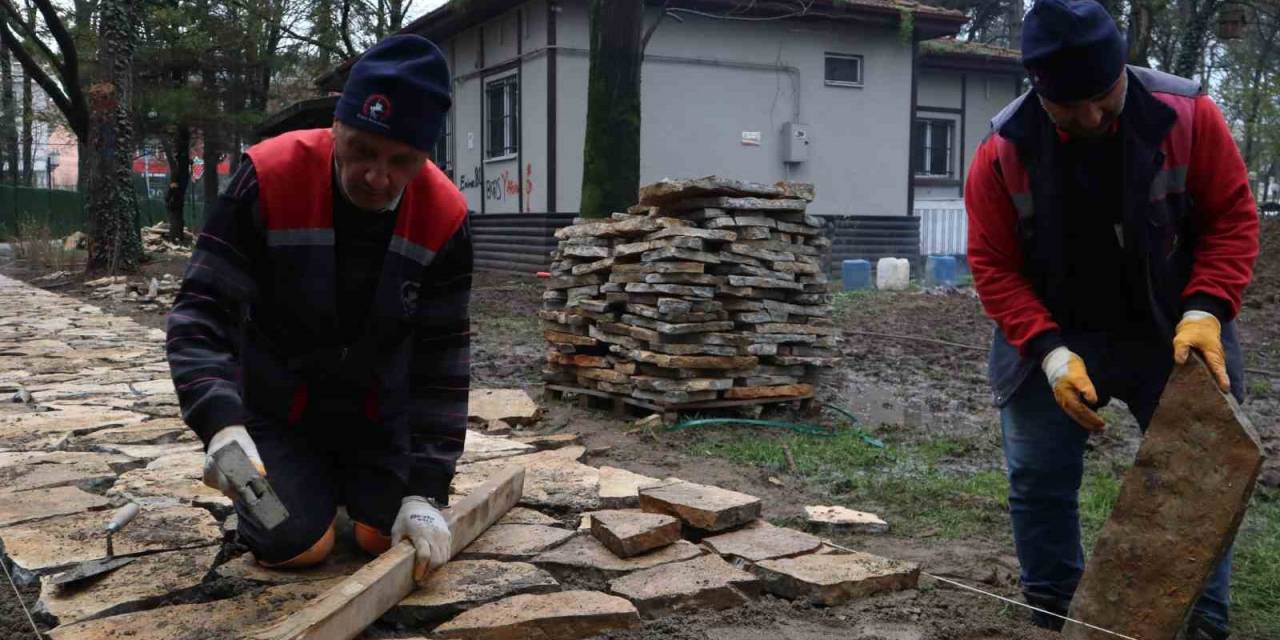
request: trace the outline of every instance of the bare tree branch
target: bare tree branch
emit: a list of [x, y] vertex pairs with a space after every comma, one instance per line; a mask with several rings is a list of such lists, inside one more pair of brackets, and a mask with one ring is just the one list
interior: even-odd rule
[[27, 74], [41, 87], [55, 104], [67, 117], [69, 124], [79, 138], [87, 132], [87, 111], [77, 111], [73, 102], [21, 44], [20, 40], [10, 31], [7, 22], [0, 20], [0, 44], [13, 53]]
[[[0, 0], [0, 10], [9, 15], [10, 21], [18, 27], [20, 31], [17, 35], [22, 36], [36, 47], [41, 55], [45, 56], [61, 73], [61, 60], [40, 38], [35, 29], [35, 25], [28, 23], [20, 13], [17, 7], [13, 6], [10, 0]], [[0, 20], [4, 20], [1, 15]]]
[[650, 40], [668, 13], [668, 9], [670, 5], [671, 0], [665, 0], [657, 17], [653, 23], [645, 32], [642, 37], [640, 47], [641, 56], [646, 51]]

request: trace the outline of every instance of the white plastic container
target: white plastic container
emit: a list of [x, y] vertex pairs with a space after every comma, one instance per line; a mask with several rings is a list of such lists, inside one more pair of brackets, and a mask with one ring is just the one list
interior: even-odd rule
[[878, 290], [897, 291], [903, 291], [908, 288], [910, 277], [910, 264], [907, 259], [893, 258], [881, 258], [877, 264], [876, 283]]

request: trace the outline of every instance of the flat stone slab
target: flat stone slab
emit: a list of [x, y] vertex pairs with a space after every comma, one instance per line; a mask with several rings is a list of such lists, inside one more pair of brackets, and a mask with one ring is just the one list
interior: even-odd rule
[[542, 409], [525, 391], [517, 389], [471, 389], [469, 396], [469, 416], [481, 419], [486, 422], [493, 420], [502, 420], [512, 425], [526, 425], [534, 422], [540, 417]]
[[627, 558], [670, 545], [681, 539], [681, 522], [673, 516], [640, 512], [614, 511], [605, 510], [591, 513], [591, 534], [618, 557]]
[[664, 565], [618, 578], [610, 583], [610, 590], [631, 600], [645, 616], [658, 616], [681, 610], [721, 610], [744, 605], [749, 601], [746, 594], [759, 595], [761, 582], [753, 575], [736, 568], [718, 556], [707, 555], [692, 560]]
[[221, 514], [229, 513], [232, 508], [232, 501], [218, 491], [203, 485], [203, 452], [196, 451], [168, 455], [154, 460], [145, 467], [121, 474], [106, 495], [121, 496], [145, 506], [165, 506], [179, 504], [189, 504], [212, 509]]
[[642, 570], [669, 563], [687, 560], [700, 556], [705, 552], [699, 547], [683, 540], [651, 552], [630, 558], [619, 558], [600, 542], [590, 535], [579, 535], [557, 548], [538, 555], [532, 561], [534, 565], [557, 568], [585, 570], [605, 574], [619, 574]]
[[509, 438], [489, 435], [467, 429], [464, 451], [459, 460], [459, 464], [464, 464], [536, 452], [536, 449], [532, 446], [515, 441]]
[[607, 509], [635, 508], [639, 506], [639, 490], [660, 485], [663, 481], [622, 469], [603, 465], [599, 470], [599, 489], [600, 507]]
[[523, 465], [526, 469], [522, 504], [535, 507], [572, 511], [592, 510], [598, 507], [599, 501], [598, 494], [599, 470], [576, 461], [585, 453], [585, 447], [575, 446], [459, 466], [452, 487], [455, 493], [464, 495], [482, 484], [497, 470], [510, 465]]
[[93, 617], [99, 617], [130, 608], [142, 608], [198, 586], [211, 569], [220, 549], [217, 545], [143, 556], [124, 566], [95, 580], [68, 588], [53, 587], [48, 579], [43, 580], [39, 606], [64, 625]]
[[[1232, 541], [1243, 518], [1264, 459], [1258, 435], [1233, 398], [1219, 391], [1206, 366], [1196, 357], [1186, 365], [1175, 367], [1131, 468], [1126, 473], [1117, 502], [1100, 535], [1070, 607], [1070, 617], [1135, 638], [1172, 638], [1177, 634], [1200, 589]], [[1070, 640], [1101, 638], [1101, 633], [1069, 622], [1062, 635]]]
[[245, 553], [219, 566], [216, 570], [217, 576], [237, 578], [263, 584], [278, 585], [322, 581], [351, 575], [370, 561], [370, 557], [362, 553], [344, 550], [340, 543], [332, 555], [323, 562], [315, 566], [302, 569], [270, 569], [260, 565], [252, 552]]
[[822, 542], [819, 538], [803, 532], [783, 527], [761, 527], [744, 529], [703, 539], [703, 544], [719, 555], [735, 558], [739, 558], [751, 562], [793, 557], [814, 552], [821, 548]]
[[635, 606], [623, 598], [593, 591], [566, 591], [541, 595], [517, 595], [464, 612], [435, 630], [436, 637], [466, 640], [573, 640], [592, 637], [610, 631], [636, 628], [640, 626], [639, 614]]
[[580, 436], [575, 433], [560, 433], [558, 434], [552, 434], [512, 437], [514, 441], [529, 445], [538, 450], [551, 450], [574, 446], [580, 444]]
[[121, 454], [133, 458], [145, 460], [150, 460], [182, 453], [203, 452], [205, 448], [200, 441], [194, 442], [181, 442], [165, 444], [121, 444], [107, 443], [95, 445], [96, 450]]
[[[111, 518], [113, 509], [65, 516], [61, 516], [0, 529], [0, 537], [6, 553], [15, 564], [26, 571], [48, 573], [76, 563], [103, 558], [106, 554], [104, 528]], [[124, 556], [148, 552], [174, 550], [215, 544], [221, 541], [222, 533], [217, 522], [207, 510], [192, 507], [177, 506], [158, 509], [143, 509], [133, 521], [114, 537], [115, 555]]]
[[531, 525], [513, 524], [511, 525], [494, 525], [487, 530], [459, 555], [465, 559], [515, 560], [531, 558], [543, 552], [556, 547], [575, 535], [575, 531], [542, 525]]
[[0, 493], [0, 528], [62, 515], [67, 515], [106, 508], [110, 504], [109, 500], [101, 496], [89, 493], [75, 487], [58, 487], [40, 490]]
[[640, 490], [640, 505], [643, 510], [653, 513], [663, 513], [676, 516], [694, 528], [710, 531], [722, 531], [745, 524], [759, 517], [761, 512], [761, 502], [757, 497], [712, 486], [685, 482], [676, 482]]
[[499, 525], [512, 525], [517, 524], [554, 526], [560, 523], [557, 519], [534, 510], [523, 507], [515, 507], [509, 511], [500, 519], [494, 524]]
[[507, 597], [521, 594], [554, 592], [560, 585], [550, 574], [528, 563], [487, 560], [454, 560], [432, 573], [426, 586], [415, 591], [386, 615], [391, 621], [407, 625], [429, 625], [448, 619], [463, 611]]
[[132, 445], [141, 444], [170, 444], [182, 442], [195, 442], [199, 439], [188, 427], [179, 420], [163, 419], [161, 420], [151, 420], [126, 426], [105, 429], [74, 438], [73, 443], [78, 446], [91, 446], [101, 444]]
[[754, 565], [753, 570], [763, 581], [766, 590], [781, 597], [827, 606], [834, 606], [854, 599], [880, 593], [910, 589], [917, 585], [919, 574], [919, 566], [864, 553], [807, 555], [794, 558], [763, 561]]
[[241, 595], [233, 598], [204, 603], [171, 606], [93, 620], [60, 627], [48, 632], [53, 640], [176, 640], [244, 638], [283, 619], [338, 582], [331, 580], [280, 586]]
[[139, 464], [136, 460], [117, 455], [96, 453], [59, 451], [55, 452], [18, 452], [0, 453], [0, 493], [76, 485], [83, 488], [104, 484], [114, 480], [117, 474]]
[[858, 511], [839, 506], [805, 506], [808, 524], [844, 532], [873, 534], [886, 532], [890, 529], [888, 523], [875, 514]]

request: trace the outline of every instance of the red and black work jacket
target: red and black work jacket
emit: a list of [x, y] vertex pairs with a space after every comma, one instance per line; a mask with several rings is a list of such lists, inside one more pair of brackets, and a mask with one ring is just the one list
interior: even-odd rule
[[[1245, 167], [1221, 112], [1193, 81], [1148, 69], [1129, 67], [1129, 89], [1117, 134], [1122, 136], [1121, 218], [1124, 247], [1142, 266], [1131, 290], [1149, 311], [1156, 338], [1170, 342], [1182, 312], [1193, 308], [1215, 314], [1223, 323], [1228, 350], [1238, 350], [1233, 324], [1258, 251], [1258, 221]], [[968, 260], [983, 307], [997, 325], [991, 359], [990, 376], [997, 404], [1004, 405], [1048, 351], [1064, 344], [1065, 318], [1070, 318], [1070, 271], [1063, 231], [1067, 215], [1060, 132], [1048, 118], [1033, 92], [1019, 97], [992, 120], [992, 132], [977, 150], [966, 184], [965, 197], [969, 223]]]
[[[449, 179], [431, 162], [407, 185], [397, 207], [395, 224], [362, 333], [351, 341], [340, 340], [335, 249], [333, 140], [329, 128], [287, 133], [254, 146], [206, 220], [168, 323], [167, 354], [185, 420], [206, 442], [223, 426], [253, 422], [283, 429], [298, 428], [318, 389], [344, 388], [362, 396], [352, 401], [380, 431], [380, 441], [394, 444], [388, 458], [381, 460], [406, 481], [406, 493], [444, 500], [465, 440], [470, 367], [469, 301], [473, 258], [465, 200]], [[351, 434], [353, 453], [361, 447], [359, 434]]]

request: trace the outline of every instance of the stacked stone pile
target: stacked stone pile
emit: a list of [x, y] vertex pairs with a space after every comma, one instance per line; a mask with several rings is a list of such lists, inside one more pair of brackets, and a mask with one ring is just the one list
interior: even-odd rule
[[580, 221], [557, 232], [560, 243], [554, 255], [541, 317], [548, 346], [546, 382], [600, 391], [668, 406], [709, 401], [801, 398], [811, 396], [818, 371], [835, 363], [838, 331], [831, 320], [831, 297], [823, 266], [831, 241], [822, 235], [822, 222], [805, 211], [814, 194], [811, 185], [784, 183], [764, 185], [712, 177], [693, 180], [667, 180], [642, 188], [639, 205], [603, 221]]

